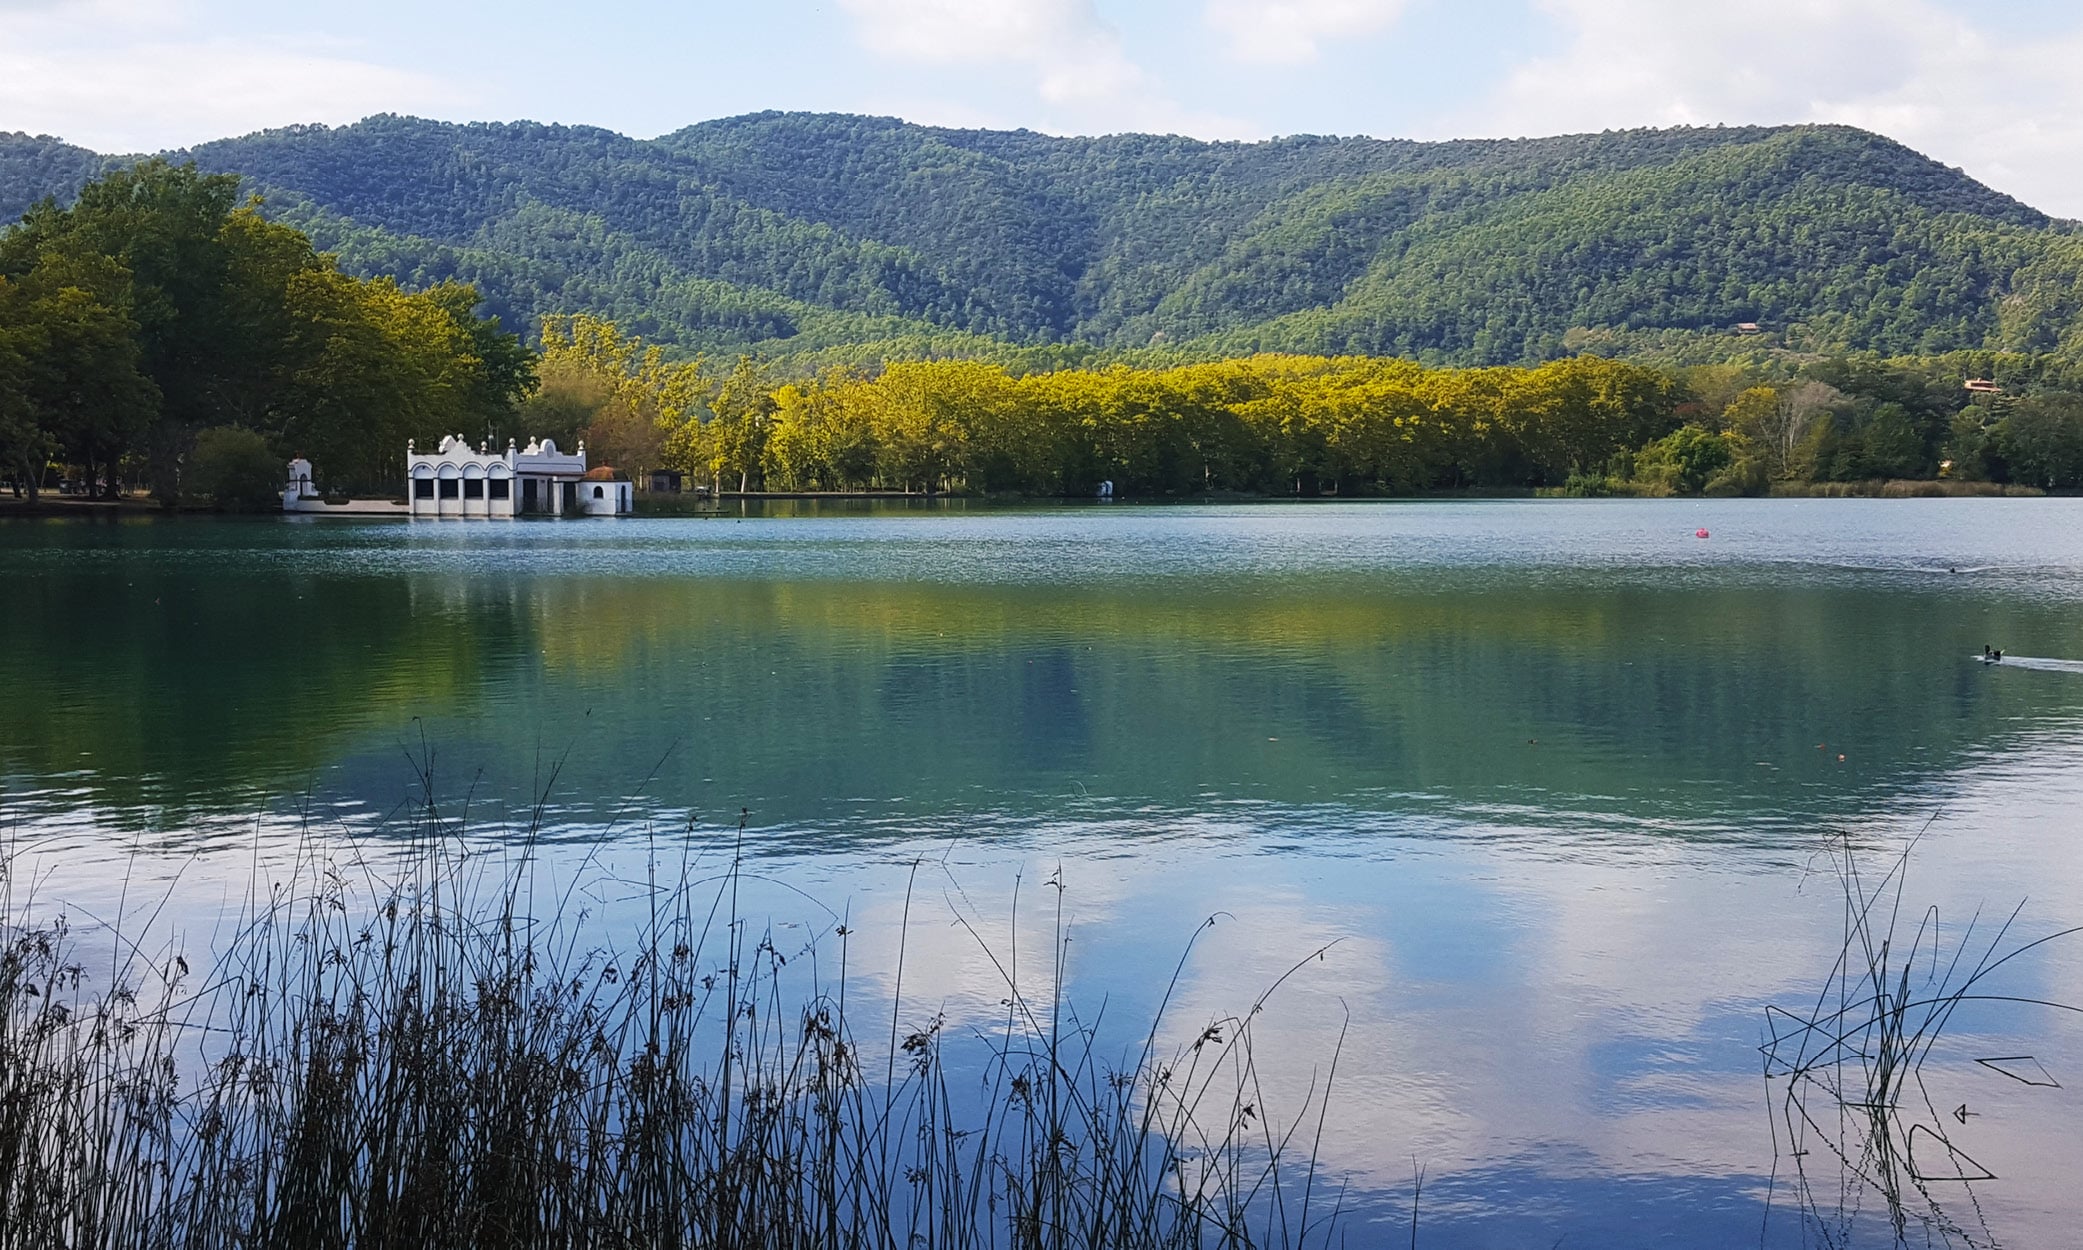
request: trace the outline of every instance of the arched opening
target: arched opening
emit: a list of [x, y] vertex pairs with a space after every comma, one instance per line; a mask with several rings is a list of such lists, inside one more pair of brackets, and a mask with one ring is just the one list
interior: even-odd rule
[[597, 485], [593, 489], [593, 499], [604, 499], [604, 488]]

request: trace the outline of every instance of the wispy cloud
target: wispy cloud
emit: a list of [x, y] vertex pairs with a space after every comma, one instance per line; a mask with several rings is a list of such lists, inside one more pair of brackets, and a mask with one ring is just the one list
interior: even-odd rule
[[439, 111], [467, 106], [468, 98], [447, 82], [361, 58], [346, 45], [327, 41], [236, 37], [198, 32], [177, 8], [154, 0], [0, 0], [8, 11], [6, 39], [0, 42], [0, 129], [48, 133], [103, 151], [136, 152], [176, 147], [291, 122], [347, 122], [380, 111]]
[[1403, 14], [1405, 0], [1209, 0], [1204, 11], [1204, 21], [1227, 40], [1231, 56], [1243, 62], [1274, 64], [1300, 64], [1316, 59], [1325, 40], [1373, 36], [1389, 28]]
[[1240, 121], [1184, 110], [1125, 49], [1118, 32], [1104, 21], [1092, 0], [840, 0], [841, 7], [853, 17], [860, 43], [872, 53], [915, 62], [965, 68], [1009, 68], [1022, 74], [1024, 86], [1054, 118], [1053, 128], [1176, 130], [1199, 134], [1238, 134], [1250, 129]]
[[2083, 216], [2083, 75], [2083, 31], [2054, 31], [2028, 42], [2005, 42], [1966, 17], [1921, 0], [1750, 0], [1740, 5], [1674, 3], [1670, 0], [1541, 0], [1541, 7], [1569, 37], [1559, 52], [1524, 63], [1490, 99], [1450, 112], [1437, 127], [1446, 134], [1540, 134], [1661, 124], [1826, 121], [1859, 125], [1887, 134], [2051, 212]]

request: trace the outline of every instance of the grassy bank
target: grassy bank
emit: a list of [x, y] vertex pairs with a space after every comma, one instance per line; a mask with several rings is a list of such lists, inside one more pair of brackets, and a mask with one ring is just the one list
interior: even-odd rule
[[1792, 482], [1774, 483], [1769, 496], [1776, 498], [2010, 498], [2043, 497], [2047, 492], [2035, 487], [1977, 481], [1893, 479], [1877, 479], [1851, 482]]
[[739, 858], [706, 875], [689, 847], [655, 850], [634, 906], [634, 932], [587, 927], [580, 895], [530, 868], [536, 835], [476, 851], [431, 802], [411, 819], [409, 848], [379, 872], [311, 847], [287, 884], [255, 892], [230, 943], [208, 962], [117, 934], [107, 973], [14, 869], [0, 890], [0, 1247], [706, 1246], [729, 1247], [1245, 1247], [1329, 1244], [1335, 1212], [1309, 1154], [1331, 1094], [1326, 1080], [1285, 1123], [1263, 1113], [1252, 1035], [1264, 998], [1161, 1051], [1165, 1006], [1117, 1052], [1062, 994], [1065, 933], [1058, 922], [1046, 995], [1023, 993], [1010, 950], [985, 949], [1005, 979], [1002, 1019], [966, 1036], [902, 998], [904, 958], [874, 972], [897, 988], [887, 1005], [863, 1006], [843, 924], [806, 945], [788, 945], [738, 913]]
[[[1944, 479], [1874, 479], [1845, 482], [1776, 481], [1763, 491], [1763, 498], [2044, 498], [2049, 492], [2036, 487], [1980, 481]], [[1542, 498], [1580, 497], [1673, 498], [1742, 497], [1718, 492], [1675, 492], [1657, 483], [1608, 478], [1593, 478], [1537, 492]]]

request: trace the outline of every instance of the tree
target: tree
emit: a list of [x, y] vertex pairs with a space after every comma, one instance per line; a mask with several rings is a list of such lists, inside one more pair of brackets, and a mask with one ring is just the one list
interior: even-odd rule
[[1726, 414], [1731, 426], [1748, 436], [1757, 449], [1769, 477], [1782, 481], [1799, 476], [1803, 468], [1799, 451], [1811, 441], [1819, 419], [1848, 401], [1848, 396], [1824, 382], [1808, 380], [1783, 390], [1767, 387], [1752, 388], [1739, 395]]
[[1509, 376], [1498, 420], [1514, 438], [1536, 484], [1552, 484], [1607, 463], [1616, 454], [1669, 431], [1682, 392], [1671, 378], [1647, 368], [1587, 356], [1548, 364]]
[[279, 495], [285, 480], [284, 461], [270, 450], [265, 439], [251, 430], [233, 426], [212, 427], [199, 432], [189, 458], [184, 481], [194, 493], [229, 511], [262, 511], [279, 507]]
[[[592, 373], [563, 364], [545, 365], [541, 369], [538, 389], [516, 408], [512, 428], [505, 436], [522, 442], [551, 438], [561, 447], [573, 447], [596, 420], [603, 409], [617, 400], [610, 382]], [[504, 442], [495, 435], [494, 442]]]
[[1926, 442], [1907, 410], [1897, 402], [1878, 404], [1863, 426], [1862, 433], [1865, 477], [1904, 478], [1919, 476], [1926, 471]]
[[31, 313], [31, 301], [20, 285], [0, 276], [0, 466], [15, 480], [17, 497], [25, 492], [32, 501], [38, 494], [45, 462], [56, 447], [46, 428], [34, 372], [47, 353], [47, 340], [42, 322]]
[[2013, 481], [2053, 490], [2083, 485], [2083, 397], [2067, 394], [2031, 396], [2021, 400], [1993, 433]]
[[1718, 434], [1696, 425], [1687, 425], [1644, 447], [1635, 457], [1635, 471], [1638, 480], [1651, 484], [1667, 494], [1700, 494], [1711, 480], [1735, 463], [1739, 449], [1737, 435]]
[[[62, 209], [48, 200], [34, 207], [15, 230], [0, 238], [0, 273], [26, 277], [39, 268], [83, 265], [93, 256], [121, 264], [127, 290], [112, 301], [135, 320], [134, 340], [139, 370], [152, 379], [161, 396], [159, 419], [193, 429], [222, 414], [233, 398], [221, 360], [236, 336], [226, 334], [223, 288], [230, 268], [221, 232], [237, 201], [237, 177], [201, 174], [191, 165], [177, 167], [157, 158], [89, 183], [72, 206]], [[170, 457], [160, 456], [153, 468], [161, 490], [171, 492], [175, 469]]]
[[133, 323], [120, 311], [78, 287], [63, 287], [37, 302], [36, 309], [44, 328], [44, 350], [38, 388], [45, 427], [61, 454], [84, 466], [90, 489], [103, 474], [107, 493], [115, 493], [118, 461], [159, 412], [160, 393], [156, 385], [140, 372]]
[[17, 332], [9, 335], [0, 437], [18, 462], [54, 451], [113, 485], [120, 463], [144, 453], [156, 493], [170, 500], [179, 492], [182, 455], [201, 428], [235, 424], [309, 453], [330, 483], [395, 487], [405, 439], [498, 427], [535, 384], [532, 354], [493, 319], [477, 317], [475, 288], [451, 283], [412, 293], [392, 281], [352, 279], [298, 231], [260, 216], [258, 202], [238, 204], [238, 179], [154, 160], [90, 183], [70, 208], [43, 201], [0, 240], [0, 278], [15, 288]]
[[750, 491], [754, 474], [762, 471], [766, 442], [771, 432], [770, 420], [776, 408], [772, 386], [766, 367], [749, 356], [740, 356], [731, 373], [721, 382], [709, 404], [713, 417], [705, 436], [711, 475], [720, 490], [727, 475], [737, 476], [739, 492]]

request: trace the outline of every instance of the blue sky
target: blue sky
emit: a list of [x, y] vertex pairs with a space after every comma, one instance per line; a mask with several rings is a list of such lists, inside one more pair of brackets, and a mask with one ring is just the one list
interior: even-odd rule
[[382, 110], [461, 120], [527, 119], [594, 124], [645, 137], [708, 118], [771, 108], [877, 112], [933, 123], [1085, 133], [1148, 129], [1231, 139], [1306, 132], [1430, 138], [1543, 134], [1668, 123], [1840, 121], [1880, 130], [2051, 212], [2083, 218], [2083, 0], [1049, 0], [776, 0], [763, 4], [656, 0], [589, 6], [523, 0], [294, 6], [250, 0], [0, 0], [0, 128], [51, 134], [105, 151], [146, 151], [298, 122], [343, 123]]

